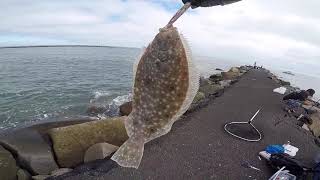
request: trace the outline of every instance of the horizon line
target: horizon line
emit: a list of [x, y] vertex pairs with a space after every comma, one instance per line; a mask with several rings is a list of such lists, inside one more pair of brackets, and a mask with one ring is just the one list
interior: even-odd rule
[[9, 48], [30, 48], [47, 47], [97, 47], [114, 48], [133, 48], [140, 49], [136, 47], [127, 47], [117, 46], [101, 45], [18, 45], [16, 46], [0, 46], [0, 49]]

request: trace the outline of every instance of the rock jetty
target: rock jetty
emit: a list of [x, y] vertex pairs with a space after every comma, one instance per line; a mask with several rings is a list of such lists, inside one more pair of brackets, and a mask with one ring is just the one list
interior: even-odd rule
[[[86, 163], [91, 164], [102, 159], [110, 158], [110, 156], [128, 137], [123, 122], [126, 116], [130, 114], [132, 107], [132, 102], [127, 102], [120, 106], [119, 111], [119, 117], [109, 118], [93, 118], [89, 117], [76, 120], [43, 123], [17, 129], [0, 134], [0, 162], [5, 162], [0, 164], [0, 179], [35, 179], [56, 178], [66, 173], [72, 173], [73, 169], [85, 165]], [[233, 67], [229, 71], [211, 75], [209, 78], [201, 77], [199, 91], [186, 114], [196, 111], [202, 107], [206, 106], [210, 100], [222, 95], [224, 91], [238, 81], [241, 76], [251, 69], [247, 66]], [[103, 107], [98, 108], [90, 106], [87, 113], [94, 115], [101, 113], [105, 110]]]

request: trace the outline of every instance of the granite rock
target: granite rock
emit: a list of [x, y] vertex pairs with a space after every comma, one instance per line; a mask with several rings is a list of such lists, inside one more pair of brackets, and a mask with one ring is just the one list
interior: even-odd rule
[[214, 94], [218, 92], [219, 90], [223, 89], [223, 87], [219, 85], [215, 84], [206, 84], [208, 85], [201, 86], [199, 89], [200, 92], [204, 93], [205, 97], [209, 97], [209, 96]]
[[224, 80], [231, 80], [236, 78], [240, 75], [239, 71], [238, 73], [234, 72], [221, 72], [222, 75]]
[[131, 113], [132, 109], [132, 101], [128, 102], [127, 102], [123, 104], [119, 107], [120, 111], [120, 116], [127, 116]]

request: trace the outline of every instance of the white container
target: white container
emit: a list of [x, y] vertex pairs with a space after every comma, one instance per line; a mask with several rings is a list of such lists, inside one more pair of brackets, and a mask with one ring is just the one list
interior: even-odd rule
[[291, 156], [292, 157], [296, 156], [296, 152], [297, 153], [299, 149], [296, 147], [289, 144], [284, 144], [283, 146], [285, 150], [284, 153], [285, 153]]
[[264, 159], [269, 160], [271, 156], [271, 154], [270, 154], [265, 151], [261, 151], [260, 153], [259, 151], [259, 155], [264, 158]]

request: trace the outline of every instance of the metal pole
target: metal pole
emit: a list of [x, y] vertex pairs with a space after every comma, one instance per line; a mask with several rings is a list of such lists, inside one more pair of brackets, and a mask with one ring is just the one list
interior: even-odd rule
[[249, 121], [248, 123], [251, 124], [251, 123], [258, 114], [260, 112], [260, 108], [252, 117]]

